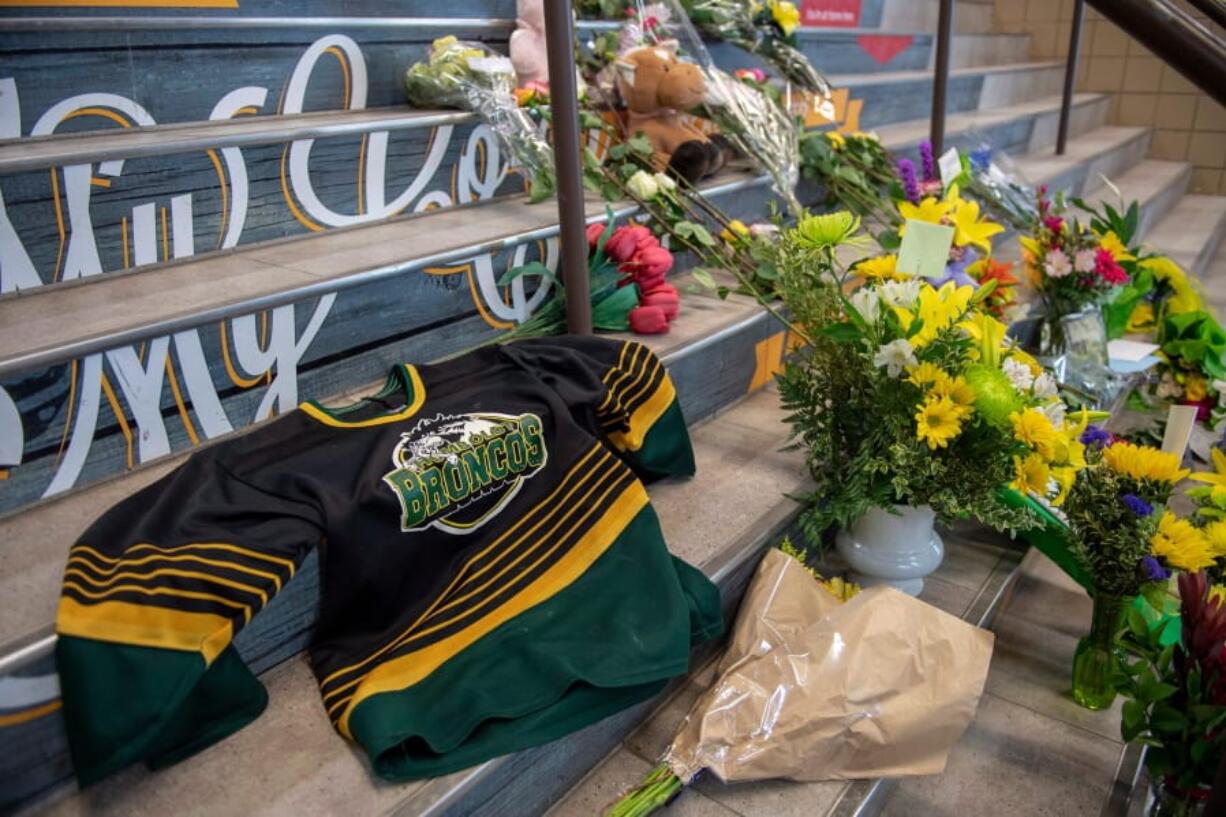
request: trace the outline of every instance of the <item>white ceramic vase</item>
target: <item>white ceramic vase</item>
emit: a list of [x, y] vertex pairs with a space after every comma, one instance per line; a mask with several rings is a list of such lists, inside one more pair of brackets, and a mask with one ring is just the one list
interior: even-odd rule
[[896, 505], [893, 513], [883, 508], [873, 508], [848, 529], [839, 530], [836, 537], [836, 550], [853, 571], [851, 579], [862, 585], [889, 584], [913, 596], [918, 596], [923, 587], [923, 578], [931, 573], [941, 564], [944, 554], [943, 541], [935, 530], [935, 512], [928, 505], [917, 507]]

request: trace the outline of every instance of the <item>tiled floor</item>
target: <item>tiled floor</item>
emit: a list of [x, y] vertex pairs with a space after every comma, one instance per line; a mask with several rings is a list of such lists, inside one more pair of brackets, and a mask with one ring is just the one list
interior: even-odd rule
[[[944, 774], [898, 780], [881, 801], [886, 817], [918, 817], [922, 815], [1049, 815], [1053, 817], [1098, 815], [1113, 783], [1123, 747], [1118, 734], [1119, 707], [1094, 714], [1075, 705], [1068, 692], [1072, 656], [1077, 640], [1089, 626], [1090, 600], [1048, 560], [1032, 550], [1023, 560], [1014, 584], [1001, 603], [991, 626], [997, 636], [989, 678], [975, 720], [952, 752]], [[662, 814], [755, 817], [806, 817], [848, 810], [849, 785], [842, 782], [796, 783], [781, 781], [726, 785], [708, 776], [696, 782]], [[711, 681], [714, 670], [709, 664], [551, 812], [551, 817], [597, 815], [660, 757], [692, 702]], [[1017, 562], [1017, 548], [980, 528], [960, 528], [944, 534], [948, 552], [942, 567], [926, 583], [923, 599], [956, 615], [976, 617], [1002, 568]]]

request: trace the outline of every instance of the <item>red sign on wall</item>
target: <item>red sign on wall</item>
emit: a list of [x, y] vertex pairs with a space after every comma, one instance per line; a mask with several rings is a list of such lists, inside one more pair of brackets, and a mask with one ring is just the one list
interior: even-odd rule
[[801, 0], [801, 14], [802, 24], [808, 26], [833, 27], [845, 27], [852, 28], [860, 26], [861, 8], [862, 0]]

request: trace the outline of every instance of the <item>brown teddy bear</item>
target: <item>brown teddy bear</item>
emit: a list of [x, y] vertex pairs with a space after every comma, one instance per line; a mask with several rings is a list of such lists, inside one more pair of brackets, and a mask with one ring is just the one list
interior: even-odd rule
[[622, 55], [616, 63], [618, 89], [629, 110], [627, 133], [643, 132], [653, 144], [657, 166], [693, 184], [719, 171], [727, 161], [729, 150], [722, 137], [710, 137], [683, 116], [685, 111], [699, 104], [705, 93], [705, 79], [697, 65], [678, 61], [675, 41], [635, 48]]

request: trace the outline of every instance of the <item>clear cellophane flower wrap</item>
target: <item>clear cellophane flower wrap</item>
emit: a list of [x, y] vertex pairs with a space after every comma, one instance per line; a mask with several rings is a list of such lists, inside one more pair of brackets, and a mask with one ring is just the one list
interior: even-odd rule
[[759, 0], [685, 0], [685, 5], [691, 18], [702, 32], [730, 43], [762, 58], [778, 71], [784, 79], [819, 97], [830, 98], [832, 91], [827, 80], [789, 40], [791, 33], [784, 24], [772, 22], [772, 9], [770, 5]]
[[700, 36], [677, 0], [666, 0], [648, 3], [638, 0], [633, 12], [623, 27], [622, 48], [626, 49], [649, 43], [676, 41], [681, 57], [700, 66], [703, 72], [706, 88], [701, 114], [719, 126], [720, 133], [737, 151], [771, 176], [775, 190], [797, 217], [803, 210], [794, 193], [800, 166], [799, 125], [782, 107], [760, 91], [731, 77], [716, 67]]
[[1007, 152], [992, 149], [990, 138], [973, 133], [969, 141], [979, 147], [964, 151], [969, 179], [967, 192], [984, 202], [988, 209], [1014, 229], [1029, 231], [1038, 218], [1034, 187], [1030, 185]]
[[710, 689], [694, 704], [663, 760], [684, 785], [705, 768], [725, 782], [781, 778], [803, 781], [889, 777], [942, 773], [949, 753], [973, 717], [985, 683], [994, 635], [892, 588], [881, 586], [865, 589], [844, 603], [822, 587], [798, 561], [774, 548], [765, 555], [745, 595], [731, 639]]
[[552, 149], [543, 135], [543, 129], [526, 110], [520, 108], [515, 97], [516, 75], [511, 60], [479, 43], [462, 41], [451, 35], [433, 41], [428, 60], [412, 65], [405, 74], [405, 87], [408, 98], [416, 106], [426, 108], [455, 108], [469, 111], [479, 116], [494, 132], [500, 148], [509, 158], [512, 168], [532, 181], [532, 201], [538, 201], [550, 195], [555, 187]]

